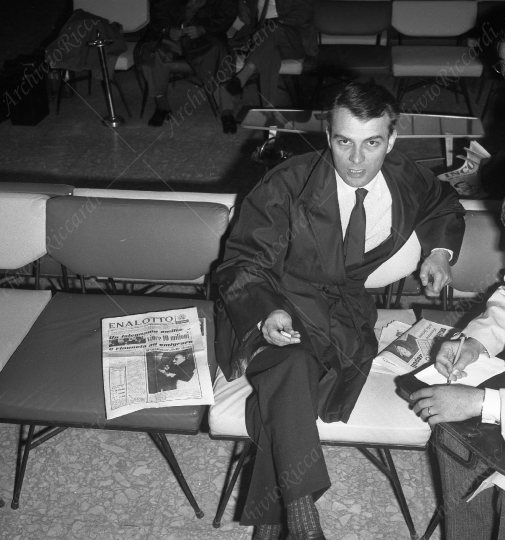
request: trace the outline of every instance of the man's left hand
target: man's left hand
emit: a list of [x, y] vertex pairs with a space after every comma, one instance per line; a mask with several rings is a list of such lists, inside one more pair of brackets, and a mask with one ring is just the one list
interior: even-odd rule
[[439, 296], [442, 289], [452, 281], [452, 275], [449, 263], [450, 254], [445, 250], [435, 250], [427, 257], [421, 267], [420, 275], [421, 281], [425, 289], [427, 296]]
[[184, 34], [188, 36], [191, 39], [195, 39], [199, 37], [205, 33], [205, 29], [201, 26], [189, 26], [184, 29]]
[[464, 385], [456, 385], [436, 385], [416, 391], [410, 397], [416, 403], [413, 409], [423, 420], [428, 422], [431, 427], [441, 422], [447, 422], [460, 421], [480, 415], [481, 413], [485, 390]]

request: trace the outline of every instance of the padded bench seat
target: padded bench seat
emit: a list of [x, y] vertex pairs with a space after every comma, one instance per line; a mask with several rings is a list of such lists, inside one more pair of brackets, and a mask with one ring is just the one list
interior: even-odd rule
[[0, 421], [41, 425], [61, 425], [78, 427], [167, 432], [197, 432], [205, 410], [205, 406], [188, 406], [141, 410], [109, 421], [105, 419], [105, 407], [102, 371], [101, 338], [101, 318], [194, 306], [198, 308], [199, 316], [207, 319], [207, 336], [209, 364], [212, 378], [215, 373], [213, 302], [180, 298], [167, 298], [144, 296], [118, 296], [58, 293], [49, 303], [26, 336], [3, 370], [0, 379]]
[[[357, 444], [425, 447], [431, 433], [429, 425], [416, 416], [406, 401], [396, 393], [395, 374], [370, 373], [370, 374], [347, 424], [341, 422], [325, 423], [318, 419], [317, 424], [321, 441], [329, 443], [342, 443]], [[227, 381], [219, 368], [214, 386], [215, 404], [210, 407], [209, 420], [212, 436], [219, 438], [248, 437], [245, 422], [245, 401], [253, 389], [245, 376], [230, 382]], [[384, 326], [394, 319], [411, 324], [416, 320], [411, 310], [379, 310], [378, 328]]]

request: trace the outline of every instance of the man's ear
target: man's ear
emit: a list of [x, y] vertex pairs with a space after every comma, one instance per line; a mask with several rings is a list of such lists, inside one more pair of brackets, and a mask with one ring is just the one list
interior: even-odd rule
[[330, 126], [327, 126], [326, 128], [326, 132], [328, 144], [331, 149], [331, 130]]
[[388, 153], [392, 150], [395, 143], [397, 137], [397, 133], [396, 128], [391, 135], [389, 137], [388, 142], [387, 153]]

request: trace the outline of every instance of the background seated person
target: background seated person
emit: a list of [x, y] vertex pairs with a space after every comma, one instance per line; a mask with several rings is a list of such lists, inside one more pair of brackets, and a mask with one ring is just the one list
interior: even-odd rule
[[252, 33], [248, 48], [250, 52], [241, 71], [226, 84], [227, 91], [233, 96], [240, 94], [250, 77], [255, 73], [259, 73], [262, 102], [266, 108], [274, 107], [279, 79], [279, 71], [282, 59], [302, 59], [307, 55], [315, 55], [314, 48], [317, 48], [317, 34], [312, 22], [314, 14], [314, 0], [240, 0], [240, 17], [242, 21], [247, 23]]
[[[505, 504], [503, 490], [497, 487], [484, 490], [467, 504], [466, 498], [494, 471], [479, 458], [475, 469], [470, 469], [460, 464], [441, 449], [437, 448], [437, 456], [440, 467], [443, 492], [446, 540], [505, 540]], [[414, 411], [432, 426], [442, 422], [453, 422], [481, 416], [484, 423], [501, 423], [503, 436], [505, 436], [505, 390], [482, 389], [461, 385], [436, 385], [413, 393], [410, 398], [416, 401]], [[442, 344], [435, 366], [441, 374], [454, 380], [464, 377], [466, 366], [476, 361], [480, 354], [487, 354], [493, 357], [505, 349], [505, 287], [501, 286], [488, 300], [486, 312], [470, 323], [463, 332], [466, 336], [458, 362], [452, 365], [460, 341], [448, 341]], [[469, 456], [468, 450], [445, 431], [441, 430], [442, 443], [466, 461]], [[504, 221], [504, 212], [502, 208], [502, 221]]]
[[230, 77], [234, 71], [233, 58], [227, 46], [226, 32], [236, 19], [238, 11], [237, 0], [152, 0], [150, 8], [150, 22], [146, 36], [138, 46], [138, 59], [149, 86], [149, 96], [155, 99], [156, 109], [148, 124], [155, 127], [162, 126], [165, 120], [170, 120], [171, 111], [167, 96], [168, 85], [170, 76], [170, 62], [182, 58], [190, 64], [202, 84], [205, 84], [209, 94], [213, 94], [219, 107], [224, 133], [236, 133], [236, 125], [233, 115], [233, 101], [227, 92], [222, 90], [218, 83]]

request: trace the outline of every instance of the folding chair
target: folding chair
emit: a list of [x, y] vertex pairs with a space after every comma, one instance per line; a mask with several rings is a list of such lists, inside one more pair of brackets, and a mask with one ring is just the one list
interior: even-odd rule
[[[433, 44], [419, 45], [400, 44], [391, 47], [393, 76], [399, 80], [397, 99], [400, 104], [406, 91], [422, 86], [427, 78], [434, 79], [439, 93], [432, 93], [435, 97], [439, 95], [441, 84], [453, 90], [458, 95], [457, 83], [464, 97], [470, 116], [474, 116], [466, 84], [466, 78], [479, 78], [484, 67], [477, 57], [479, 53], [466, 46]], [[477, 3], [471, 0], [394, 0], [392, 4], [392, 26], [399, 34], [415, 38], [458, 38], [475, 26], [477, 14]], [[409, 78], [419, 78], [421, 82], [408, 86]]]
[[[412, 539], [417, 540], [418, 538], [391, 453], [391, 449], [425, 449], [431, 433], [430, 427], [411, 411], [408, 403], [397, 395], [394, 374], [370, 373], [347, 425], [341, 422], [327, 424], [318, 419], [317, 424], [322, 444], [337, 446], [347, 446], [357, 448], [379, 468], [390, 480]], [[220, 527], [222, 517], [237, 479], [253, 446], [248, 436], [245, 424], [245, 402], [252, 389], [246, 377], [227, 382], [219, 368], [214, 385], [215, 404], [209, 409], [210, 438], [245, 441], [245, 444], [230, 481], [225, 489], [213, 523], [214, 528]], [[379, 310], [380, 327], [397, 318], [399, 311]], [[403, 314], [402, 321], [411, 324], [416, 320], [411, 310], [402, 310]], [[377, 449], [379, 457], [371, 450]]]
[[[42, 194], [24, 193], [17, 194], [0, 192], [0, 267], [7, 270], [17, 270], [33, 262], [45, 253], [45, 234], [39, 234], [39, 230], [45, 233], [45, 208], [47, 196]], [[11, 283], [7, 283], [7, 288], [0, 288], [0, 373], [32, 326], [35, 321], [51, 298], [51, 293], [47, 291], [14, 289]], [[0, 498], [0, 508], [5, 505], [4, 499]], [[33, 239], [29, 238], [33, 232]]]
[[[215, 373], [213, 303], [206, 300], [145, 295], [108, 295], [99, 289], [93, 294], [57, 293], [48, 304], [5, 367], [0, 378], [0, 422], [14, 423], [29, 426], [27, 438], [22, 443], [23, 453], [15, 484], [12, 508], [18, 508], [23, 479], [30, 450], [68, 428], [104, 429], [145, 432], [149, 435], [172, 468], [197, 517], [203, 514], [193, 496], [166, 437], [166, 433], [197, 434], [205, 406], [188, 406], [142, 410], [108, 421], [105, 416], [101, 350], [100, 322], [102, 318], [193, 306], [197, 307], [199, 316], [207, 319], [208, 359], [212, 377]], [[161, 280], [166, 279], [193, 279], [208, 271], [219, 253], [221, 238], [228, 226], [229, 212], [227, 207], [212, 203], [88, 198], [71, 196], [50, 199], [47, 204], [47, 245], [56, 261], [83, 278], [87, 275]], [[82, 278], [82, 292], [86, 293], [86, 283]], [[35, 435], [36, 425], [45, 427]]]
[[[349, 1], [317, 0], [315, 11], [315, 25], [320, 35], [320, 50], [317, 62], [317, 68], [315, 72], [318, 76], [318, 80], [314, 94], [314, 99], [319, 94], [325, 77], [337, 78], [340, 82], [358, 77], [367, 77], [371, 79], [381, 76], [389, 76], [391, 69], [391, 54], [389, 46], [382, 45], [382, 35], [391, 26], [391, 1]], [[356, 42], [351, 44], [354, 37]]]

